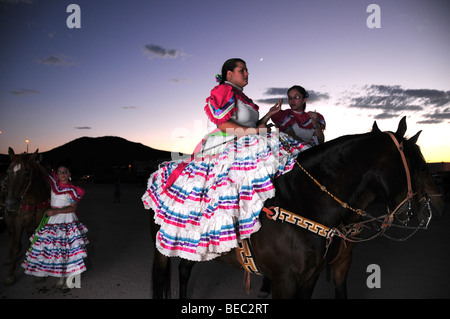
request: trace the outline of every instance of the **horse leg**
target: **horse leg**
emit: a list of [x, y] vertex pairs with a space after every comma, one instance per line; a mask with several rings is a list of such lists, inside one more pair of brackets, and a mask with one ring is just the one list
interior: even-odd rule
[[181, 299], [186, 299], [187, 297], [187, 285], [193, 268], [195, 264], [195, 262], [184, 259], [181, 259], [179, 266], [179, 284], [180, 288], [179, 297]]
[[272, 284], [270, 279], [266, 277], [263, 277], [263, 283], [258, 294], [258, 297], [261, 298], [266, 298], [268, 297], [270, 293], [272, 288]]
[[[162, 298], [171, 299], [171, 263], [170, 258], [160, 253], [154, 245], [154, 256], [152, 272], [152, 285], [153, 299], [164, 299]], [[160, 227], [154, 222], [153, 214], [149, 214], [150, 231], [155, 243], [156, 243], [156, 237]]]
[[335, 299], [347, 299], [347, 288], [346, 281], [349, 270], [351, 265], [352, 259], [352, 250], [355, 243], [349, 242], [344, 243], [342, 240], [341, 244], [344, 247], [341, 247], [341, 254], [333, 262], [331, 266], [333, 271], [335, 290]]
[[171, 283], [170, 258], [161, 254], [156, 248], [155, 250], [152, 273], [153, 295], [153, 299], [164, 299], [162, 298], [170, 299], [171, 295]]
[[318, 274], [313, 277], [306, 282], [301, 283], [294, 279], [288, 276], [284, 276], [284, 278], [277, 278], [273, 279], [272, 284], [272, 297], [275, 299], [311, 299], [318, 277]]
[[295, 298], [297, 287], [296, 282], [288, 278], [282, 278], [281, 276], [278, 278], [273, 278], [272, 283], [272, 298], [275, 299], [291, 299]]
[[13, 285], [15, 282], [15, 275], [16, 265], [19, 253], [22, 247], [21, 241], [23, 230], [21, 226], [14, 222], [11, 229], [9, 243], [9, 252], [7, 262], [9, 264], [8, 273], [3, 284], [8, 285]]

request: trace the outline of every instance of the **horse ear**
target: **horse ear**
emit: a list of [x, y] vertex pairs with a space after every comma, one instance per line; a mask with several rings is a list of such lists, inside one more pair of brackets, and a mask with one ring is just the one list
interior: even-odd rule
[[400, 139], [404, 137], [404, 135], [406, 132], [407, 127], [406, 122], [406, 116], [400, 120], [398, 128], [396, 134]]
[[375, 120], [372, 127], [372, 132], [374, 133], [378, 133], [382, 131], [379, 129], [377, 124]]
[[420, 134], [421, 134], [422, 131], [417, 132], [412, 138], [408, 139], [415, 144], [416, 144]]
[[15, 155], [14, 151], [10, 146], [8, 149], [8, 153], [11, 160], [12, 162], [15, 158]]
[[35, 149], [37, 150], [31, 155], [30, 160], [31, 161], [35, 161], [38, 155], [38, 153], [39, 149]]

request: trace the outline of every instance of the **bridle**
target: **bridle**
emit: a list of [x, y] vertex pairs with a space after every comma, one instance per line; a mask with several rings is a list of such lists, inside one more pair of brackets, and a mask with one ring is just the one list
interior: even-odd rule
[[[353, 208], [326, 189], [327, 188], [318, 181], [302, 166], [292, 154], [289, 144], [279, 134], [279, 138], [284, 147], [290, 154], [299, 168], [324, 192], [343, 207], [363, 217], [364, 221], [342, 225], [332, 228], [326, 226], [292, 212], [279, 207], [263, 207], [262, 209], [266, 214], [267, 218], [276, 221], [286, 222], [300, 227], [326, 239], [324, 259], [335, 235], [341, 238], [346, 242], [363, 242], [371, 240], [381, 236], [384, 236], [392, 240], [403, 241], [411, 237], [420, 229], [427, 229], [428, 224], [431, 219], [432, 214], [429, 197], [422, 188], [424, 197], [418, 201], [425, 200], [422, 209], [428, 209], [429, 213], [428, 218], [420, 223], [417, 227], [408, 227], [407, 224], [412, 213], [412, 201], [415, 195], [412, 187], [411, 174], [404, 152], [403, 140], [399, 143], [393, 133], [389, 132], [385, 132], [390, 136], [400, 154], [405, 171], [406, 176], [407, 190], [406, 198], [392, 211], [387, 206], [387, 214], [379, 217], [375, 217], [363, 210]], [[238, 258], [246, 272], [246, 280], [248, 286], [249, 279], [248, 274], [252, 273], [259, 275], [263, 275], [256, 263], [253, 252], [250, 237], [240, 242], [237, 250]], [[393, 238], [384, 233], [392, 226], [414, 230], [411, 234], [402, 238]], [[370, 228], [365, 224], [377, 222], [381, 222], [381, 226], [376, 226], [376, 230], [375, 234], [366, 238], [358, 237], [364, 228]], [[399, 213], [406, 209], [407, 221], [399, 221], [404, 225], [397, 225], [393, 224], [394, 217], [398, 217]], [[338, 257], [334, 257], [331, 263]]]
[[[390, 136], [397, 148], [401, 156], [403, 164], [405, 169], [407, 184], [408, 189], [406, 198], [399, 204], [393, 212], [393, 214], [404, 226], [406, 228], [410, 218], [413, 214], [412, 213], [412, 199], [418, 193], [414, 193], [412, 186], [412, 181], [411, 174], [403, 149], [403, 140], [399, 143], [392, 132], [385, 132]], [[429, 213], [427, 219], [420, 222], [419, 228], [427, 229], [429, 223], [432, 217], [432, 210], [430, 204], [430, 199], [428, 195], [424, 190], [422, 186], [418, 180], [416, 180], [416, 184], [421, 187], [423, 195], [419, 202], [424, 201], [424, 206], [420, 211], [427, 207]], [[404, 220], [400, 220], [398, 212], [406, 209], [407, 204], [407, 210], [406, 214], [407, 218]]]
[[[406, 176], [407, 190], [406, 198], [392, 211], [387, 206], [387, 214], [379, 217], [375, 217], [361, 209], [355, 209], [343, 201], [326, 189], [326, 187], [316, 180], [298, 161], [294, 156], [294, 159], [297, 165], [320, 189], [337, 202], [345, 209], [347, 209], [365, 218], [365, 220], [360, 222], [344, 225], [329, 229], [325, 237], [328, 239], [336, 235], [348, 241], [356, 242], [367, 241], [383, 235], [387, 229], [394, 225], [393, 222], [395, 216], [404, 225], [395, 225], [396, 227], [408, 229], [413, 229], [414, 233], [421, 229], [426, 229], [432, 216], [430, 200], [427, 194], [423, 191], [424, 197], [418, 201], [425, 201], [420, 211], [427, 209], [429, 213], [427, 219], [420, 222], [417, 227], [408, 227], [407, 224], [412, 213], [412, 200], [416, 194], [413, 189], [410, 170], [404, 152], [403, 140], [399, 143], [393, 133], [389, 132], [385, 132], [390, 136], [400, 154], [405, 171]], [[277, 216], [296, 216], [295, 218], [291, 217], [282, 220], [285, 221], [303, 219], [305, 218], [295, 213], [290, 212], [279, 207], [263, 208], [269, 218], [276, 220]], [[381, 221], [381, 226], [377, 227], [377, 232], [368, 238], [357, 238], [363, 227], [368, 227], [365, 225], [375, 221]], [[280, 134], [280, 140], [286, 150], [292, 154], [290, 147], [286, 141], [285, 142]], [[406, 210], [407, 220], [401, 221], [398, 217], [399, 214]], [[317, 233], [315, 227], [302, 227], [314, 232]], [[273, 209], [284, 212], [284, 214], [275, 214]], [[319, 224], [317, 223], [306, 219], [311, 224]], [[404, 238], [395, 240], [405, 240], [413, 235]]]
[[26, 195], [31, 185], [32, 181], [33, 180], [31, 174], [29, 180], [29, 181], [22, 194], [20, 197], [18, 208], [17, 210], [5, 210], [8, 212], [13, 212], [17, 211], [17, 213], [20, 217], [20, 212], [30, 212], [34, 213], [34, 217], [36, 217], [37, 212], [43, 209], [47, 209], [50, 205], [49, 200], [36, 204], [26, 204], [23, 202]]

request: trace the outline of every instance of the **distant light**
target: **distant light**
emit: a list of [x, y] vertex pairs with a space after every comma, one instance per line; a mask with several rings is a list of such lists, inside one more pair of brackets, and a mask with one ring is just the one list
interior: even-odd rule
[[261, 57], [260, 60], [261, 63], [263, 61], [263, 57]]

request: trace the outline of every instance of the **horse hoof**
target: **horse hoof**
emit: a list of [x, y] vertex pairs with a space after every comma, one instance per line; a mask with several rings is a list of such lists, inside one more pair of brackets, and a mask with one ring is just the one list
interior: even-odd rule
[[14, 285], [15, 281], [15, 280], [14, 276], [7, 276], [5, 280], [4, 281], [4, 285], [6, 286], [10, 286]]

